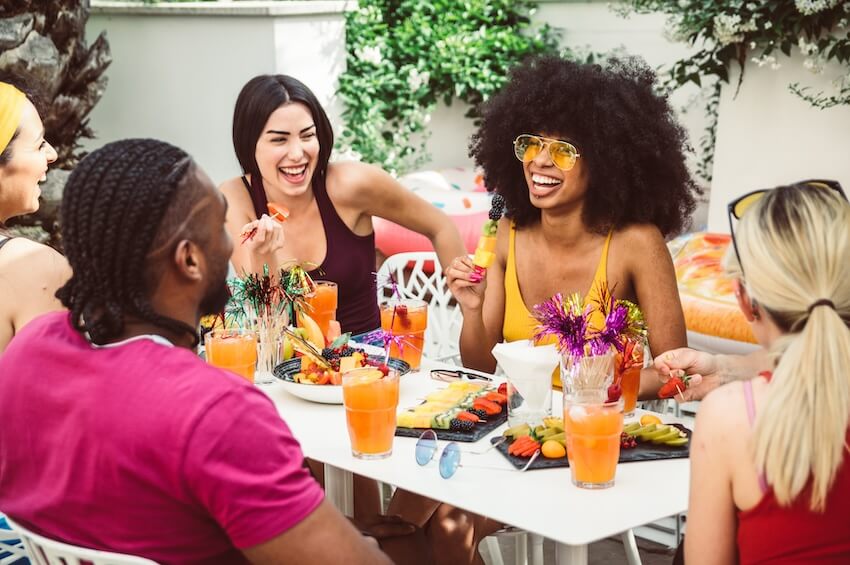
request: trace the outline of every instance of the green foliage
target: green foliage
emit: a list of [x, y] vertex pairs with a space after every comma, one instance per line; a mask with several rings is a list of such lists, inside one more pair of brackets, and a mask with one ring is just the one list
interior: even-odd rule
[[339, 144], [343, 150], [353, 152], [365, 161], [381, 165], [390, 172], [401, 173], [422, 165], [427, 159], [425, 145], [430, 115], [440, 99], [449, 104], [456, 98], [473, 106], [467, 115], [476, 118], [476, 107], [504, 84], [508, 70], [530, 54], [557, 53], [557, 33], [547, 25], [532, 30], [530, 19], [536, 3], [526, 0], [360, 0], [358, 9], [346, 14], [347, 69], [340, 79], [339, 94], [345, 105], [343, 116], [346, 126]]
[[831, 96], [823, 93], [812, 93], [810, 87], [793, 84], [789, 88], [816, 106], [825, 107], [850, 103], [850, 32], [847, 25], [850, 20], [850, 1], [840, 0], [624, 0], [625, 12], [634, 11], [640, 13], [661, 12], [668, 15], [668, 31], [673, 39], [689, 42], [699, 48], [693, 55], [675, 63], [670, 70], [669, 78], [673, 87], [693, 82], [699, 85], [709, 76], [728, 83], [730, 66], [737, 61], [742, 67], [748, 57], [759, 66], [768, 65], [775, 70], [781, 66], [777, 59], [779, 53], [789, 55], [796, 46], [806, 58], [803, 66], [815, 73], [821, 72], [826, 61], [837, 61], [846, 67], [847, 73], [836, 81], [837, 93]]
[[743, 79], [743, 68], [747, 59], [758, 65], [778, 69], [782, 65], [776, 57], [780, 53], [788, 56], [795, 47], [805, 56], [804, 66], [814, 73], [821, 73], [826, 61], [836, 61], [845, 66], [845, 74], [834, 81], [836, 92], [830, 95], [796, 83], [787, 86], [790, 90], [816, 107], [821, 109], [850, 103], [850, 32], [847, 27], [850, 16], [850, 0], [625, 0], [615, 10], [626, 16], [631, 12], [642, 13], [662, 12], [668, 15], [667, 32], [671, 39], [690, 43], [698, 48], [695, 53], [674, 63], [666, 74], [668, 88], [677, 88], [690, 82], [706, 87], [709, 92], [705, 108], [710, 121], [700, 142], [701, 158], [697, 165], [697, 174], [710, 182], [717, 123], [717, 110], [722, 82], [728, 82], [732, 63], [740, 64], [738, 87]]

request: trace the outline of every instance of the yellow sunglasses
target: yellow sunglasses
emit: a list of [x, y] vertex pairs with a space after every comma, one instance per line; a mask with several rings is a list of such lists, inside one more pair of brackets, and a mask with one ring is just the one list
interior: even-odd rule
[[516, 158], [525, 163], [529, 162], [536, 158], [542, 151], [548, 147], [549, 155], [554, 165], [559, 169], [563, 171], [569, 171], [574, 167], [577, 159], [580, 155], [576, 147], [570, 143], [561, 140], [551, 139], [529, 134], [522, 134], [517, 137], [514, 142], [514, 149]]

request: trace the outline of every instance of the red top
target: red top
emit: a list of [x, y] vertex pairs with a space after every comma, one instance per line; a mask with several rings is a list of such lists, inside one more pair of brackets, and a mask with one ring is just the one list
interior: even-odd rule
[[[811, 491], [808, 485], [789, 507], [780, 507], [772, 491], [768, 486], [759, 503], [752, 510], [738, 512], [737, 544], [740, 564], [768, 563], [772, 564], [809, 563], [845, 565], [850, 563], [850, 465], [846, 456], [829, 491], [825, 511], [820, 514], [809, 509]], [[754, 417], [750, 382], [744, 384], [748, 412]], [[850, 431], [846, 439], [850, 445]]]

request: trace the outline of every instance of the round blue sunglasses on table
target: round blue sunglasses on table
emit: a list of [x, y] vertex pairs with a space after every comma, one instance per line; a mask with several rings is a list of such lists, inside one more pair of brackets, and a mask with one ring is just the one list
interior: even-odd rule
[[[444, 447], [439, 459], [439, 471], [442, 478], [447, 479], [452, 477], [460, 466], [461, 450], [457, 443], [451, 442]], [[415, 457], [417, 462], [420, 466], [424, 466], [434, 459], [436, 453], [438, 448], [436, 433], [432, 430], [426, 430], [419, 438], [415, 447]]]

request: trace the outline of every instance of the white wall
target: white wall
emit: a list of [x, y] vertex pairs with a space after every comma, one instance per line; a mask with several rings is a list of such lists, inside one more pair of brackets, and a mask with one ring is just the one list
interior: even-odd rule
[[797, 81], [819, 88], [832, 89], [831, 80], [847, 70], [836, 65], [828, 66], [823, 75], [814, 75], [803, 67], [803, 56], [792, 51], [792, 58], [780, 57], [781, 69], [772, 71], [769, 66], [759, 67], [751, 62], [747, 64], [740, 92], [734, 99], [737, 71], [730, 79], [730, 86], [724, 87], [720, 103], [713, 185], [709, 216], [709, 227], [714, 231], [728, 232], [727, 203], [735, 197], [755, 189], [769, 187], [812, 178], [838, 179], [845, 187], [850, 186], [850, 107], [845, 105], [823, 110], [815, 109], [787, 89], [789, 83]]
[[86, 142], [85, 149], [93, 149], [115, 139], [150, 136], [171, 142], [191, 153], [216, 183], [240, 173], [231, 142], [232, 113], [239, 90], [253, 76], [264, 73], [290, 73], [310, 86], [336, 122], [340, 109], [334, 98], [337, 77], [345, 66], [343, 2], [240, 2], [232, 5], [186, 4], [128, 6], [124, 3], [95, 2], [87, 27], [90, 42], [105, 28], [114, 59], [107, 71], [109, 82], [105, 95], [92, 112], [91, 125], [98, 138]]

